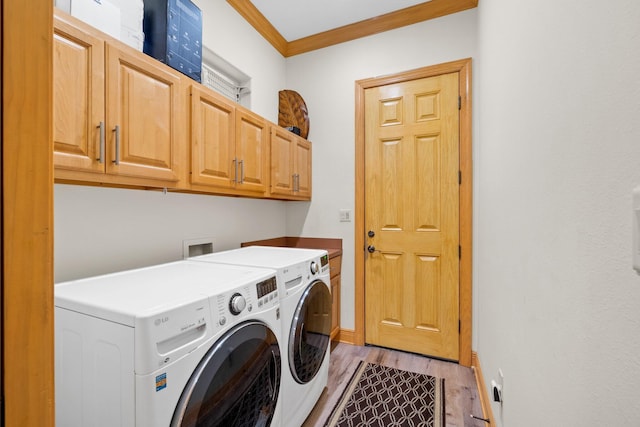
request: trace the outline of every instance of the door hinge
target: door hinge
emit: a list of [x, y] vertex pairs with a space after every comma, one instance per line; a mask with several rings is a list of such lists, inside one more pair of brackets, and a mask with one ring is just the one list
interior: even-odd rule
[[458, 332], [461, 333], [461, 322], [459, 319], [458, 326]]
[[459, 96], [458, 99], [458, 109], [461, 110], [461, 96]]
[[461, 245], [458, 246], [459, 259], [461, 259]]
[[460, 170], [459, 169], [458, 175], [459, 181], [459, 185], [463, 184], [462, 183], [462, 174]]

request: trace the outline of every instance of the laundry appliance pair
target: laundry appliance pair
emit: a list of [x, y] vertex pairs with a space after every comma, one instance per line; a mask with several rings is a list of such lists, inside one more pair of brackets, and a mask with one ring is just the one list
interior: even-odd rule
[[328, 257], [326, 251], [281, 248], [249, 247], [194, 258], [182, 261], [62, 283], [55, 285], [55, 320], [56, 424], [67, 426], [133, 426], [137, 427], [176, 426], [249, 426], [300, 427], [315, 405], [327, 383], [331, 305]]

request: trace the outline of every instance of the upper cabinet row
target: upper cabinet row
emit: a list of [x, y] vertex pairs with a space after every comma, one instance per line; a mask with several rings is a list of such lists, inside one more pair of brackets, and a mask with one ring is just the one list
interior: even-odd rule
[[56, 181], [167, 189], [255, 197], [298, 200], [311, 200], [311, 144], [304, 139], [270, 122], [152, 58], [117, 41], [57, 9], [54, 16], [54, 160]]

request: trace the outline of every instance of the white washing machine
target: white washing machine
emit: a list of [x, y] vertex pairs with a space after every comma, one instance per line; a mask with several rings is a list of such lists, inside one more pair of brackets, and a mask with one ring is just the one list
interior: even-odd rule
[[270, 268], [276, 269], [281, 303], [284, 340], [287, 344], [284, 358], [289, 364], [283, 366], [283, 408], [282, 419], [284, 427], [300, 427], [317, 402], [327, 384], [330, 348], [331, 306], [329, 261], [327, 251], [320, 250], [274, 247], [251, 246], [243, 248], [195, 257], [190, 260]]
[[58, 284], [55, 289], [56, 424], [64, 427], [115, 426], [156, 427], [161, 426], [281, 426], [281, 385], [284, 348], [281, 344], [280, 301], [277, 294], [276, 271], [267, 269], [182, 261]]

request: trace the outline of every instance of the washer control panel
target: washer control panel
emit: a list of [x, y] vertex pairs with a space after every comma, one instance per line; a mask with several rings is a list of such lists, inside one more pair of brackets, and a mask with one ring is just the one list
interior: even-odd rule
[[275, 300], [278, 301], [279, 296], [277, 286], [276, 276], [274, 276], [256, 284], [257, 295], [258, 301], [258, 307], [260, 308]]
[[276, 276], [275, 275], [260, 281], [252, 283], [218, 295], [215, 298], [217, 317], [216, 323], [221, 327], [227, 325], [229, 321], [234, 321], [249, 315], [257, 309], [260, 311], [279, 305], [278, 291], [277, 287]]

